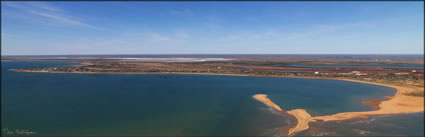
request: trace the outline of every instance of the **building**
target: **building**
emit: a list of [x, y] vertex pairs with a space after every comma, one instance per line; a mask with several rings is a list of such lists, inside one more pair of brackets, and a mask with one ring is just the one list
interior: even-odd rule
[[364, 76], [369, 74], [366, 73], [357, 73], [354, 75], [359, 76]]
[[339, 75], [352, 75], [352, 73], [336, 73]]
[[358, 71], [353, 71], [350, 73], [356, 74], [360, 74], [362, 72]]
[[368, 75], [367, 73], [362, 73], [359, 71], [352, 71], [351, 74], [353, 74], [357, 76], [361, 76]]
[[409, 73], [407, 72], [399, 72], [394, 74], [398, 75], [409, 75]]

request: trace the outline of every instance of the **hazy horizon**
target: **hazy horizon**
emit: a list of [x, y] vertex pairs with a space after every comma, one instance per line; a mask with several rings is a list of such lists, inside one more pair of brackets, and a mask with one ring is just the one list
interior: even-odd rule
[[368, 54], [385, 55], [389, 54], [418, 55], [424, 55], [424, 25], [423, 2], [326, 2], [321, 2], [2, 2], [2, 22], [1, 40], [2, 56], [31, 55], [123, 55], [194, 54], [311, 54], [354, 54]]
[[183, 54], [185, 53], [179, 54], [156, 54], [152, 53], [154, 54], [50, 54], [42, 55], [44, 54], [36, 55], [0, 55], [3, 56], [124, 56], [129, 55], [127, 56], [144, 55], [159, 55], [157, 56], [165, 55], [163, 56], [170, 55], [178, 55], [176, 56], [183, 55], [201, 55], [199, 56], [206, 55], [272, 55], [270, 56], [277, 55], [282, 55], [297, 56], [301, 56], [305, 55], [314, 56], [329, 55], [344, 56], [348, 55], [361, 56], [365, 55], [365, 56], [369, 55], [386, 56], [424, 56], [424, 54], [259, 54], [251, 53], [253, 54], [248, 53], [244, 54], [228, 54], [224, 53], [222, 54], [218, 54], [212, 53], [206, 54], [198, 53], [200, 54], [195, 53], [191, 54]]

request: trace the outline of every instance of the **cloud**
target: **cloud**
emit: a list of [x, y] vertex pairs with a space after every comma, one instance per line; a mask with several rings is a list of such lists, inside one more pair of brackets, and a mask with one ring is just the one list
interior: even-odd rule
[[176, 36], [183, 38], [189, 38], [190, 36], [186, 33], [177, 33]]
[[190, 38], [191, 36], [183, 30], [179, 31], [178, 31], [175, 35], [180, 38]]
[[209, 16], [208, 18], [207, 16], [207, 20], [211, 22], [223, 22], [223, 20], [222, 19], [217, 17], [218, 16]]
[[57, 11], [55, 12], [59, 11], [61, 11], [63, 10], [49, 5], [43, 2], [30, 2], [29, 4], [36, 7], [46, 10], [51, 11]]
[[241, 32], [231, 33], [220, 38], [218, 38], [218, 41], [242, 41], [251, 40], [267, 42], [280, 41], [285, 41], [301, 39], [311, 37], [317, 36], [336, 31], [349, 27], [363, 25], [363, 23], [354, 23], [352, 24], [344, 24], [322, 25], [317, 25], [311, 28], [307, 29], [302, 29], [306, 31], [301, 31], [289, 32], [284, 30], [278, 29], [268, 29], [256, 31]]
[[67, 15], [64, 15], [62, 9], [48, 5], [45, 3], [35, 2], [15, 3], [9, 2], [3, 3], [8, 6], [19, 10], [32, 15], [36, 15], [36, 17], [40, 17], [47, 18], [47, 19], [55, 21], [55, 23], [60, 23], [66, 25], [70, 25], [77, 26], [94, 29], [99, 30], [103, 30], [105, 29], [99, 27], [88, 24], [81, 21], [73, 18]]
[[256, 31], [240, 32], [232, 33], [223, 37], [219, 38], [218, 41], [237, 41], [254, 40], [271, 40], [279, 38], [280, 34], [281, 35], [283, 34], [279, 33], [274, 30], [270, 29], [261, 31]]
[[281, 39], [284, 40], [291, 40], [303, 38], [320, 35], [323, 34], [339, 30], [345, 28], [358, 25], [362, 25], [360, 24], [338, 24], [336, 25], [319, 25], [312, 29], [311, 30], [302, 32], [294, 33], [289, 34], [289, 37], [288, 35]]
[[165, 36], [155, 33], [151, 33], [147, 35], [150, 36], [152, 39], [161, 41], [165, 41], [169, 40], [169, 38]]
[[30, 10], [29, 11], [29, 12], [35, 15], [43, 16], [44, 17], [61, 22], [66, 24], [80, 26], [84, 27], [89, 28], [100, 30], [102, 29], [82, 22], [77, 20], [75, 20], [68, 18], [65, 17], [57, 14], [53, 14], [49, 13], [41, 12]]
[[9, 7], [20, 9], [25, 9], [25, 7], [24, 7], [19, 4], [8, 2], [6, 2], [2, 3]]
[[270, 39], [276, 36], [277, 35], [278, 35], [277, 33], [272, 30], [266, 30], [266, 31], [259, 33], [257, 33], [251, 36], [250, 38], [255, 39]]
[[225, 22], [225, 20], [214, 15], [209, 15], [211, 16], [207, 16], [203, 17], [203, 19], [200, 23], [206, 27], [204, 28], [210, 29], [207, 31], [216, 31], [222, 29], [224, 29], [223, 26]]
[[175, 15], [181, 16], [184, 15], [193, 15], [193, 11], [189, 9], [182, 9], [178, 10], [172, 10], [171, 9], [170, 14]]

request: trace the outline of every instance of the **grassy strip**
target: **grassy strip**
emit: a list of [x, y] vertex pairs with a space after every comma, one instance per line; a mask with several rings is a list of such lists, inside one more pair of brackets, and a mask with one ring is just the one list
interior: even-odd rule
[[406, 93], [405, 95], [413, 96], [417, 96], [424, 97], [424, 92], [413, 92], [411, 93]]

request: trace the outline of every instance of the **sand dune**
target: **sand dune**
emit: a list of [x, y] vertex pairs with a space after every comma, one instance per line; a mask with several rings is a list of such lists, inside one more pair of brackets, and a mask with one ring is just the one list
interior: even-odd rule
[[[367, 118], [370, 116], [382, 115], [393, 114], [398, 114], [418, 112], [424, 112], [424, 97], [417, 97], [404, 95], [404, 93], [407, 93], [413, 90], [413, 89], [407, 87], [403, 87], [385, 84], [368, 82], [354, 80], [340, 79], [341, 80], [372, 84], [383, 86], [391, 87], [397, 89], [397, 93], [391, 98], [389, 100], [383, 101], [379, 104], [378, 110], [369, 111], [361, 112], [348, 112], [338, 113], [330, 115], [310, 117], [312, 116], [304, 109], [296, 109], [287, 111], [288, 114], [293, 116], [298, 120], [297, 125], [289, 130], [288, 135], [292, 135], [297, 132], [305, 130], [309, 128], [308, 122], [326, 121], [345, 120], [357, 118]], [[257, 100], [279, 111], [285, 111], [266, 97], [268, 95], [263, 94], [259, 94], [252, 96]]]

